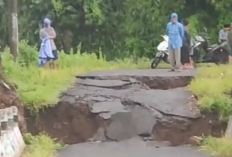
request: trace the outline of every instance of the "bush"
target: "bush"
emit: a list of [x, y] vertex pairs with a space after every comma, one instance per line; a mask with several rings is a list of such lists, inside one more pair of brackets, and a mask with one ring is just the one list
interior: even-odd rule
[[75, 80], [75, 76], [90, 71], [102, 70], [107, 69], [118, 69], [122, 68], [126, 69], [133, 68], [142, 68], [150, 66], [150, 61], [143, 58], [139, 60], [138, 64], [134, 64], [132, 59], [128, 59], [112, 61], [108, 62], [102, 57], [102, 53], [100, 51], [99, 53], [101, 57], [99, 58], [93, 53], [81, 53], [80, 47], [77, 54], [72, 53], [68, 55], [61, 51], [59, 54], [59, 70], [54, 70], [50, 69], [46, 70], [38, 67], [38, 53], [36, 48], [28, 45], [26, 41], [20, 41], [20, 54], [18, 62], [13, 62], [12, 56], [10, 54], [8, 49], [5, 50], [2, 55], [3, 61], [3, 73], [7, 80], [13, 84], [17, 85], [17, 90], [25, 106], [32, 111], [36, 112], [44, 107], [56, 104], [58, 100], [59, 93], [67, 89], [73, 84]]
[[34, 65], [38, 64], [38, 55], [37, 48], [34, 46], [29, 46], [26, 40], [22, 40], [19, 45], [19, 59], [18, 59], [21, 66], [25, 66], [27, 67], [33, 64]]
[[[232, 92], [232, 80], [231, 82], [232, 74], [232, 64], [228, 65], [224, 65], [208, 67], [202, 67], [198, 69], [198, 73], [197, 77], [193, 80], [189, 86], [189, 88], [197, 97], [199, 106], [202, 111], [210, 112], [218, 114], [220, 119], [223, 121], [227, 121], [229, 117], [232, 113], [232, 100], [231, 96]], [[232, 139], [228, 137], [217, 138], [213, 137], [206, 137], [203, 141], [201, 148], [205, 151], [214, 156], [228, 157], [232, 157]]]
[[220, 65], [222, 66], [203, 67], [199, 68], [197, 77], [193, 80], [189, 86], [189, 89], [197, 96], [200, 109], [204, 111], [218, 113], [222, 121], [223, 120], [227, 120], [228, 118], [232, 113], [232, 101], [231, 97], [232, 91], [232, 80], [231, 82], [232, 74], [232, 65]]
[[27, 145], [25, 149], [23, 155], [22, 153], [22, 157], [51, 157], [56, 156], [56, 151], [62, 148], [62, 145], [56, 142], [56, 140], [49, 137], [48, 135], [44, 134], [40, 134], [36, 136], [32, 136], [31, 134], [25, 134], [24, 136], [24, 140]]
[[209, 154], [213, 156], [226, 157], [231, 157], [232, 155], [232, 139], [228, 137], [220, 138], [208, 137], [203, 140], [202, 150], [203, 149], [205, 151], [211, 153]]

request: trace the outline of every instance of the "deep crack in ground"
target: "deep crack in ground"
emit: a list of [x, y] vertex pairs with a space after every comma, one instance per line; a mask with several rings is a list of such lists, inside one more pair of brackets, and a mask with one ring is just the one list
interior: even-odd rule
[[[40, 131], [45, 131], [52, 136], [57, 138], [67, 144], [74, 144], [89, 141], [121, 141], [140, 136], [147, 139], [155, 141], [169, 141], [172, 146], [188, 144], [190, 136], [199, 136], [203, 134], [207, 135], [220, 136], [224, 128], [213, 115], [202, 115], [197, 108], [195, 99], [186, 87], [194, 77], [197, 71], [185, 71], [180, 73], [168, 72], [164, 70], [125, 70], [123, 71], [111, 71], [95, 72], [85, 75], [77, 77], [77, 81], [73, 87], [61, 94], [59, 103], [55, 107], [49, 108], [40, 113], [39, 123], [41, 124], [36, 126], [29, 125], [30, 131], [36, 133]], [[34, 124], [34, 121], [29, 122], [29, 124]]]

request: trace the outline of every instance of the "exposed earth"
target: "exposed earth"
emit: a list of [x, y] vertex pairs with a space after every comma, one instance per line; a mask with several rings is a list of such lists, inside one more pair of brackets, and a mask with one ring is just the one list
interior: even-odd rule
[[77, 76], [77, 81], [73, 87], [61, 94], [59, 103], [54, 107], [49, 108], [40, 113], [39, 121], [37, 124], [32, 118], [28, 119], [28, 128], [30, 132], [37, 133], [44, 130], [52, 136], [57, 138], [66, 144], [70, 145], [59, 153], [59, 157], [77, 157], [75, 156], [88, 157], [97, 156], [106, 157], [110, 156], [125, 157], [132, 156], [137, 157], [158, 155], [161, 157], [178, 157], [182, 156], [197, 157], [203, 157], [205, 156], [193, 148], [186, 146], [182, 146], [190, 143], [190, 137], [203, 135], [221, 136], [221, 132], [225, 130], [225, 126], [220, 124], [217, 118], [211, 115], [202, 115], [196, 105], [196, 100], [192, 93], [187, 90], [187, 86], [197, 73], [193, 70], [178, 72], [169, 72], [166, 70], [119, 70], [117, 71], [105, 71], [93, 72], [86, 75]]

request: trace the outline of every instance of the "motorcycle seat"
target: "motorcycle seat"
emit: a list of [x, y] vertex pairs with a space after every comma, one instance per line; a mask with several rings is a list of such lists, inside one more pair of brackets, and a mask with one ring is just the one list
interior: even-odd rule
[[206, 49], [209, 50], [207, 51], [214, 49], [220, 45], [215, 44], [213, 45], [212, 45]]

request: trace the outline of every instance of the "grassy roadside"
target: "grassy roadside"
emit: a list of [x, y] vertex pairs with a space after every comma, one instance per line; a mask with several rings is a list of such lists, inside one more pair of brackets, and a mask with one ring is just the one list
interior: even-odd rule
[[52, 157], [56, 156], [56, 151], [62, 148], [62, 145], [58, 143], [53, 139], [52, 139], [48, 136], [45, 134], [41, 134], [36, 136], [32, 136], [29, 134], [25, 134], [24, 136], [24, 140], [27, 146], [26, 147], [22, 155], [22, 157]]
[[202, 150], [207, 152], [214, 156], [223, 157], [231, 157], [232, 155], [232, 139], [227, 137], [220, 138], [208, 137], [204, 139], [202, 147]]
[[105, 70], [116, 69], [147, 68], [150, 66], [150, 60], [143, 58], [139, 59], [136, 65], [133, 60], [129, 58], [121, 60], [117, 60], [109, 62], [106, 61], [104, 57], [97, 58], [95, 54], [84, 53], [80, 54], [80, 48], [78, 54], [72, 55], [74, 54], [67, 55], [60, 51], [59, 70], [47, 70], [38, 68], [38, 53], [35, 47], [28, 46], [26, 42], [21, 42], [20, 47], [21, 51], [18, 63], [13, 62], [11, 57], [7, 49], [3, 54], [3, 73], [5, 78], [11, 83], [17, 85], [17, 90], [26, 108], [30, 110], [35, 113], [41, 109], [47, 106], [55, 105], [58, 100], [59, 93], [65, 90], [71, 86], [75, 80], [75, 76], [90, 71]]
[[[198, 104], [201, 110], [204, 111], [218, 114], [221, 121], [228, 121], [228, 117], [232, 114], [232, 100], [231, 96], [232, 92], [232, 64], [224, 65], [208, 67], [202, 67], [198, 69], [198, 76], [193, 80], [189, 86], [189, 89], [197, 96], [198, 100]], [[201, 149], [214, 156], [227, 157], [232, 157], [232, 139], [229, 137], [216, 138], [212, 137], [205, 137], [202, 144]]]
[[230, 64], [231, 65], [226, 65], [207, 67], [202, 67], [198, 69], [198, 75], [195, 80], [193, 80], [189, 86], [189, 89], [197, 96], [199, 104], [200, 109], [203, 111], [211, 112], [215, 112], [219, 114], [221, 120], [228, 120], [228, 118], [232, 112], [232, 108], [231, 104], [232, 100], [231, 98], [232, 90], [232, 80], [231, 82], [232, 74], [232, 65]]

